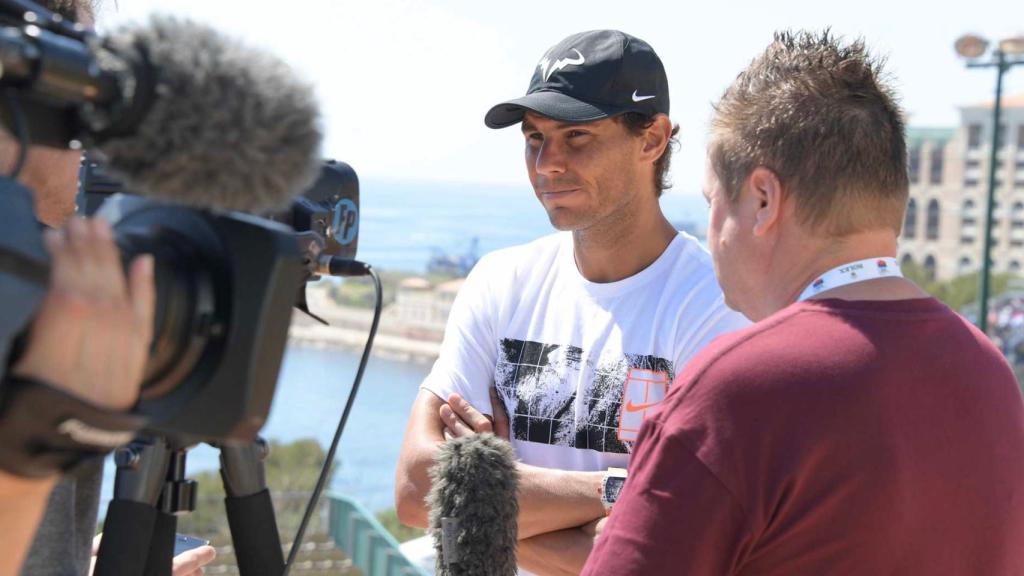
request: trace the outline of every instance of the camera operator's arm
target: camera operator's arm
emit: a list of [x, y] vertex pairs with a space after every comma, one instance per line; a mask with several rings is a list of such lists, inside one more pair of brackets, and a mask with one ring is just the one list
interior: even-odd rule
[[[51, 287], [34, 320], [24, 353], [11, 370], [11, 375], [34, 379], [64, 390], [98, 407], [121, 410], [131, 407], [138, 395], [151, 337], [154, 301], [153, 268], [151, 257], [139, 257], [132, 265], [127, 282], [109, 225], [104, 222], [74, 219], [62, 233], [47, 231], [46, 244], [52, 258]], [[56, 478], [30, 479], [0, 472], [0, 523], [4, 528], [4, 536], [0, 541], [0, 575], [17, 574]]]
[[13, 576], [19, 573], [21, 565], [27, 552], [36, 528], [43, 514], [49, 494], [57, 478], [37, 479], [22, 478], [0, 471], [0, 526], [4, 527], [0, 545], [0, 576]]

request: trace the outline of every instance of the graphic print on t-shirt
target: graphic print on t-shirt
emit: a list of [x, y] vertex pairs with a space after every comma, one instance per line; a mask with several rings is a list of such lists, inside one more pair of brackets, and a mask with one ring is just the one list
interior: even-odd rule
[[[502, 339], [495, 373], [495, 384], [509, 415], [512, 437], [517, 440], [615, 453], [629, 453], [643, 416], [666, 395], [669, 383], [675, 378], [671, 361], [651, 355], [625, 354], [615, 357], [606, 355], [597, 360], [587, 358], [584, 350], [575, 346], [509, 339]], [[581, 374], [592, 374], [590, 378], [581, 381]]]

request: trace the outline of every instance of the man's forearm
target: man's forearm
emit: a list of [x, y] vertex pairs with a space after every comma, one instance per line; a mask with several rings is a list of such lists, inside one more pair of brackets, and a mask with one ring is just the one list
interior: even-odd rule
[[[579, 472], [537, 467], [520, 463], [518, 469], [520, 476], [518, 494], [519, 513], [518, 528], [519, 539], [583, 525], [605, 515], [600, 500], [600, 487], [604, 472]], [[445, 419], [438, 414], [446, 403], [430, 392], [423, 389], [418, 396], [411, 414], [396, 473], [396, 504], [399, 518], [404, 524], [424, 528], [427, 523], [427, 511], [424, 499], [430, 488], [428, 469], [433, 465], [435, 452], [444, 441]], [[456, 403], [461, 412], [460, 418], [448, 420], [448, 429], [456, 435], [490, 432], [490, 422], [466, 403]], [[500, 426], [499, 435], [507, 436], [507, 426]]]
[[519, 487], [519, 515], [518, 538], [522, 540], [541, 534], [578, 527], [604, 515], [604, 510], [600, 500], [600, 489], [603, 472], [582, 472], [543, 468], [519, 463], [520, 480]]
[[[518, 470], [520, 475], [519, 488], [518, 538], [522, 539], [549, 532], [580, 526], [604, 515], [603, 507], [600, 502], [600, 486], [603, 472], [580, 472], [543, 468], [519, 463]], [[439, 448], [439, 443], [422, 442], [417, 450], [419, 458], [408, 457], [409, 468], [399, 471], [398, 496], [400, 518], [404, 524], [420, 527], [426, 527], [428, 511], [424, 499], [430, 484], [425, 471], [434, 461], [424, 455]]]
[[594, 537], [578, 527], [543, 534], [520, 541], [517, 552], [518, 564], [539, 576], [577, 576], [585, 564], [593, 546]]
[[56, 477], [48, 479], [26, 479], [0, 472], [0, 526], [3, 526], [3, 537], [0, 542], [0, 576], [13, 576], [18, 574], [38, 525], [42, 517], [50, 492], [56, 481]]

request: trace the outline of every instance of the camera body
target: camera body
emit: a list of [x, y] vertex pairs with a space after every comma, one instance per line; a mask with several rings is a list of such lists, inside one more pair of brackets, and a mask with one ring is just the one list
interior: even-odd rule
[[286, 342], [292, 309], [305, 280], [303, 261], [293, 231], [281, 224], [241, 213], [214, 213], [154, 202], [133, 196], [121, 195], [111, 198], [96, 215], [110, 220], [125, 259], [143, 252], [154, 254], [157, 303], [154, 337], [139, 402], [134, 411], [148, 418], [147, 430], [188, 443], [195, 441], [248, 442], [255, 436], [268, 415]]
[[157, 297], [154, 336], [139, 403], [134, 411], [148, 419], [147, 430], [186, 444], [202, 441], [223, 443], [251, 441], [267, 419], [285, 347], [293, 306], [308, 313], [305, 298], [305, 283], [317, 278], [317, 264], [323, 256], [354, 258], [358, 241], [358, 179], [351, 166], [330, 159], [323, 163], [319, 179], [284, 211], [262, 217], [236, 212], [202, 211], [122, 193], [124, 188], [104, 171], [102, 165], [87, 159], [83, 164], [80, 199], [86, 211], [109, 220], [126, 263], [139, 253], [154, 254]]

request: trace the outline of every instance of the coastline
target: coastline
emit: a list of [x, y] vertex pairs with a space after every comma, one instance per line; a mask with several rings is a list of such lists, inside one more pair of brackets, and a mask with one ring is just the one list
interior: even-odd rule
[[[368, 329], [358, 329], [336, 326], [310, 325], [293, 323], [289, 330], [289, 344], [317, 349], [343, 349], [361, 353], [368, 337]], [[423, 363], [432, 363], [438, 356], [440, 349], [440, 342], [416, 339], [384, 333], [380, 329], [375, 338], [372, 352], [373, 356], [406, 362]]]
[[[326, 289], [311, 286], [307, 291], [308, 308], [317, 316], [325, 321], [327, 326], [299, 311], [294, 312], [289, 330], [289, 344], [317, 349], [341, 349], [361, 353], [366, 343], [374, 313], [368, 308], [342, 305], [333, 300]], [[426, 319], [410, 319], [398, 301], [384, 305], [372, 352], [372, 356], [405, 362], [428, 364], [433, 362], [439, 354], [445, 326], [446, 316]]]

